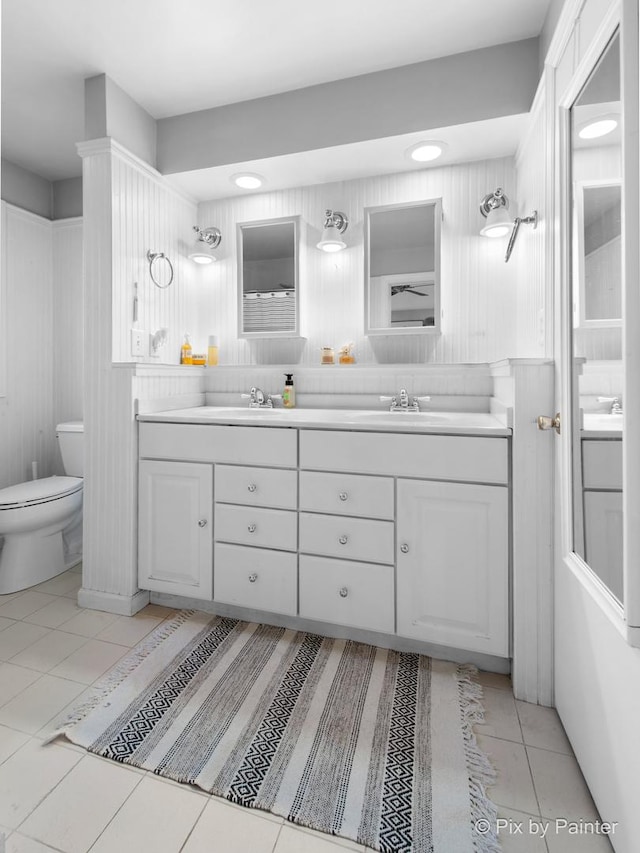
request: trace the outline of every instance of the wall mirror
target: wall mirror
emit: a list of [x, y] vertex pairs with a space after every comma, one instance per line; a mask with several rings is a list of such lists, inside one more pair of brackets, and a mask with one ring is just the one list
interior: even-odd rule
[[237, 225], [238, 288], [238, 335], [242, 338], [293, 337], [299, 335], [299, 261], [299, 216], [243, 223]]
[[572, 409], [573, 549], [587, 564], [616, 599], [623, 603], [623, 525], [622, 502], [623, 378], [622, 343], [623, 266], [622, 249], [624, 226], [621, 203], [622, 165], [622, 125], [620, 39], [616, 32], [570, 108], [570, 164], [572, 195], [571, 292], [574, 314], [572, 334]]
[[576, 247], [574, 277], [574, 325], [584, 328], [602, 328], [622, 325], [621, 228], [621, 185], [619, 180], [603, 179], [575, 181], [575, 230], [574, 239]]
[[441, 198], [411, 203], [365, 208], [365, 335], [426, 334], [440, 333], [440, 242]]

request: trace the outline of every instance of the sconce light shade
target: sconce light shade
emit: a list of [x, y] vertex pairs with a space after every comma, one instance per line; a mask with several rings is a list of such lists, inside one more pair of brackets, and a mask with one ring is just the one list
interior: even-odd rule
[[538, 223], [538, 215], [536, 209], [530, 216], [512, 218], [507, 212], [509, 205], [508, 199], [501, 188], [497, 188], [494, 192], [486, 195], [482, 200], [480, 206], [480, 211], [486, 219], [486, 223], [480, 231], [481, 235], [494, 238], [510, 235], [509, 241], [505, 256], [505, 263], [510, 258], [521, 224], [529, 224], [536, 228]]
[[346, 248], [346, 244], [341, 236], [346, 230], [348, 226], [348, 219], [344, 213], [327, 209], [325, 213], [325, 218], [324, 227], [321, 240], [317, 244], [317, 248], [329, 253], [336, 252]]
[[197, 233], [194, 250], [187, 256], [194, 262], [200, 264], [208, 264], [217, 260], [216, 256], [212, 254], [212, 250], [219, 246], [222, 238], [221, 232], [218, 228], [212, 227], [201, 229], [197, 226], [193, 226], [193, 230]]
[[503, 237], [509, 234], [513, 225], [513, 221], [504, 207], [491, 209], [487, 215], [486, 222], [480, 232], [482, 236], [493, 238]]

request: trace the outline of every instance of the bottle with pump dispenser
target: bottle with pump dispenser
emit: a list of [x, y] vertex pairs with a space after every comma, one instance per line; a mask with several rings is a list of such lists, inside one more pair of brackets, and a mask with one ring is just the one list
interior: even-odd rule
[[293, 373], [284, 373], [286, 379], [282, 397], [284, 408], [295, 408], [295, 390], [293, 380]]
[[190, 341], [190, 337], [188, 333], [185, 336], [184, 343], [182, 344], [180, 356], [180, 363], [185, 365], [189, 365], [193, 364], [192, 351], [192, 347]]

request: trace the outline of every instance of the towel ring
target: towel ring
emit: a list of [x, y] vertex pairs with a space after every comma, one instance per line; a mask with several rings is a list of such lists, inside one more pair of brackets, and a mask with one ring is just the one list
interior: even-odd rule
[[[164, 289], [170, 286], [174, 277], [174, 270], [170, 259], [162, 252], [155, 253], [148, 250], [147, 253], [147, 258], [149, 262], [149, 268], [150, 276], [154, 284], [160, 289]], [[168, 281], [165, 283], [161, 283], [154, 273], [154, 264], [162, 260], [168, 265], [169, 271]], [[160, 272], [159, 274], [160, 280], [164, 277]]]

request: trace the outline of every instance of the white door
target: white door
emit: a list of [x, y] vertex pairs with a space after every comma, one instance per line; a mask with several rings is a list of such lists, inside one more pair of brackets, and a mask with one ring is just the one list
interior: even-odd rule
[[399, 479], [397, 496], [397, 632], [401, 635], [443, 645], [505, 657], [509, 654], [508, 629], [508, 491], [507, 487]]
[[142, 460], [139, 467], [139, 588], [210, 600], [212, 599], [213, 569], [213, 466], [207, 464]]

